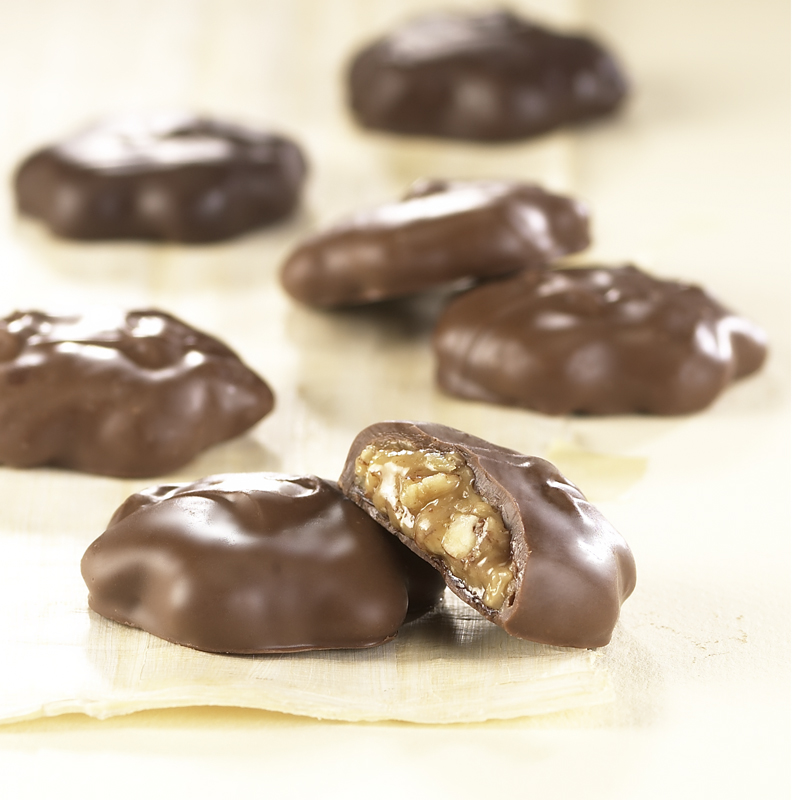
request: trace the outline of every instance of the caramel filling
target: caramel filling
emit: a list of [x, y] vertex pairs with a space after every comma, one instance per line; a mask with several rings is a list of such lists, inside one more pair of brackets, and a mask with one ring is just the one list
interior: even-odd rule
[[413, 540], [419, 548], [443, 561], [454, 576], [462, 580], [469, 591], [488, 608], [499, 609], [513, 589], [513, 572], [509, 532], [504, 525], [501, 515], [475, 491], [473, 473], [459, 453], [429, 450], [413, 450], [400, 443], [389, 443], [381, 447], [369, 446], [361, 453], [355, 464], [356, 483], [366, 498], [405, 536]]

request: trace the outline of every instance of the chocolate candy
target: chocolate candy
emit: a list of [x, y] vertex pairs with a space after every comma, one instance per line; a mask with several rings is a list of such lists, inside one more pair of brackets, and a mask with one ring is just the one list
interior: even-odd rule
[[368, 46], [355, 57], [349, 69], [349, 103], [358, 121], [366, 127], [406, 134], [493, 141], [511, 140], [537, 135], [565, 124], [575, 123], [611, 113], [619, 107], [627, 92], [627, 82], [611, 55], [589, 38], [557, 34], [505, 11], [474, 16], [441, 13], [420, 18]]
[[357, 214], [344, 222], [303, 242], [289, 257], [283, 266], [281, 280], [288, 293], [302, 302], [319, 307], [354, 305], [409, 295], [462, 280], [503, 276], [527, 267], [540, 267], [561, 256], [584, 249], [589, 243], [588, 212], [581, 202], [546, 192], [538, 186], [514, 182], [421, 180], [415, 183], [403, 200]]
[[14, 179], [19, 212], [41, 219], [56, 235], [76, 239], [142, 239], [200, 243], [226, 239], [284, 218], [295, 208], [306, 170], [304, 158], [298, 146], [286, 138], [221, 121], [184, 114], [161, 114], [146, 116], [128, 116], [108, 120], [58, 144], [36, 151], [21, 164]]
[[731, 381], [758, 370], [766, 357], [765, 335], [756, 325], [730, 312], [699, 287], [655, 278], [631, 265], [617, 268], [600, 267], [542, 272], [528, 271], [506, 280], [480, 287], [455, 298], [441, 315], [432, 340], [438, 362], [437, 382], [446, 392], [469, 399], [526, 407], [548, 414], [609, 414], [642, 413], [673, 415], [698, 411], [709, 405]]
[[608, 644], [622, 604], [635, 586], [635, 564], [627, 544], [595, 507], [550, 462], [495, 445], [441, 424], [392, 421], [372, 425], [356, 436], [339, 482], [343, 492], [421, 557], [441, 571], [451, 591], [515, 637], [554, 645], [590, 648]]
[[79, 316], [54, 316], [35, 311], [17, 312], [0, 321], [0, 462], [15, 467], [54, 466], [119, 477], [141, 477], [167, 473], [186, 463], [207, 447], [245, 432], [273, 408], [273, 395], [266, 383], [241, 362], [235, 353], [219, 341], [160, 311], [146, 310], [125, 312], [112, 309]]
[[438, 573], [424, 565], [426, 580], [417, 566], [412, 579], [387, 533], [340, 493], [333, 483], [316, 477], [260, 473], [212, 476], [193, 483], [152, 487], [132, 496], [115, 512], [106, 531], [86, 550], [81, 566], [91, 608], [104, 617], [143, 629], [170, 641], [210, 652], [259, 653], [374, 646], [393, 638], [406, 617], [411, 585], [411, 606], [419, 613], [423, 604], [438, 600], [444, 586]]

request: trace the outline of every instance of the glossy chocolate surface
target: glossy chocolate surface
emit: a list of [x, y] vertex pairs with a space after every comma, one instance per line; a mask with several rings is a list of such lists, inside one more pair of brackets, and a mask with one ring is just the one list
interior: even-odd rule
[[0, 321], [0, 463], [15, 467], [53, 466], [119, 477], [145, 477], [168, 473], [191, 460], [205, 448], [243, 433], [271, 410], [274, 402], [271, 389], [224, 344], [165, 313], [156, 310], [124, 311], [108, 309], [81, 316], [55, 316], [36, 311], [17, 312]]
[[609, 114], [617, 109], [627, 94], [627, 81], [612, 56], [593, 40], [580, 36], [564, 36], [526, 21], [507, 11], [470, 16], [454, 13], [441, 13], [418, 18], [358, 52], [348, 72], [349, 103], [357, 120], [366, 127], [398, 133], [490, 141], [514, 140], [541, 134], [560, 126]]
[[220, 121], [184, 114], [155, 114], [147, 116], [129, 116], [109, 119], [62, 142], [33, 153], [18, 168], [14, 181], [19, 212], [41, 219], [55, 235], [75, 239], [140, 239], [200, 243], [226, 239], [284, 218], [296, 207], [306, 170], [305, 158], [295, 143], [283, 137]]
[[[409, 603], [406, 563], [385, 531], [339, 492], [334, 483], [312, 476], [291, 476], [268, 473], [216, 475], [192, 483], [151, 487], [131, 496], [114, 514], [106, 531], [87, 549], [81, 564], [91, 608], [107, 618], [145, 630], [167, 640], [201, 650], [230, 653], [261, 653], [374, 646], [393, 638], [406, 616]], [[438, 600], [444, 586], [437, 572], [429, 570], [422, 591]], [[411, 601], [417, 612], [426, 600], [418, 593]]]
[[587, 248], [589, 241], [588, 211], [580, 201], [550, 193], [535, 185], [502, 181], [467, 181], [417, 180], [403, 200], [367, 210], [303, 242], [284, 262], [281, 279], [288, 294], [311, 306], [330, 307], [361, 304], [410, 295], [463, 280], [503, 276], [527, 267], [541, 267], [561, 256]]
[[[511, 450], [443, 425], [431, 423], [394, 421], [372, 424], [355, 438], [339, 483], [345, 493], [420, 556], [442, 572], [451, 591], [513, 636], [553, 645], [590, 648], [607, 645], [619, 615], [620, 605], [634, 589], [636, 577], [635, 563], [626, 542], [594, 506], [550, 462]], [[363, 496], [355, 480], [355, 461], [368, 444], [403, 442], [411, 449], [429, 449], [460, 454], [474, 473], [475, 489], [501, 514], [506, 527], [510, 530], [515, 589], [500, 609], [494, 610], [483, 605], [449, 572], [441, 559], [426, 553], [398, 529]]]
[[472, 290], [454, 299], [441, 315], [432, 341], [438, 362], [437, 380], [446, 392], [464, 398], [526, 407], [548, 414], [611, 414], [644, 413], [672, 415], [696, 412], [708, 406], [730, 382], [758, 370], [766, 356], [766, 337], [756, 325], [724, 308], [700, 287], [656, 278], [629, 266], [562, 269], [541, 273], [531, 271]]

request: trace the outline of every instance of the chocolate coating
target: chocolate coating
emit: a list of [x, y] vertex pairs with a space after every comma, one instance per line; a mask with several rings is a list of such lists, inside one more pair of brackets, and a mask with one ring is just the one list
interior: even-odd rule
[[355, 305], [409, 295], [468, 279], [498, 277], [529, 267], [542, 267], [558, 257], [584, 249], [589, 244], [588, 213], [584, 205], [573, 199], [549, 193], [535, 185], [502, 181], [467, 181], [417, 180], [403, 200], [363, 212], [303, 242], [285, 261], [280, 278], [287, 292], [301, 302], [320, 307]]
[[[635, 563], [626, 542], [594, 506], [550, 462], [501, 447], [444, 425], [432, 423], [393, 421], [374, 424], [358, 434], [352, 446], [339, 483], [344, 493], [416, 553], [441, 571], [450, 589], [494, 623], [516, 637], [553, 645], [589, 648], [607, 645], [619, 615], [620, 605], [632, 593], [636, 578]], [[474, 473], [475, 489], [499, 511], [511, 535], [511, 549], [516, 589], [499, 610], [487, 608], [450, 573], [442, 560], [421, 550], [366, 499], [355, 482], [355, 461], [367, 445], [402, 441], [411, 449], [430, 449], [459, 453]]]
[[356, 119], [365, 127], [405, 134], [491, 141], [513, 140], [538, 135], [558, 127], [615, 112], [627, 94], [627, 82], [615, 60], [598, 43], [586, 37], [560, 35], [504, 11], [473, 16], [445, 12], [418, 18], [370, 45], [356, 55], [348, 71], [349, 102]]
[[[151, 487], [129, 497], [113, 516], [106, 531], [86, 550], [81, 566], [92, 610], [110, 619], [143, 629], [172, 642], [211, 652], [261, 653], [374, 646], [393, 638], [406, 616], [409, 603], [405, 566], [385, 531], [342, 495], [334, 483], [315, 477], [257, 473], [213, 476], [191, 483]], [[441, 596], [442, 581], [433, 569], [427, 586], [436, 585]]]
[[15, 467], [54, 466], [119, 477], [143, 477], [167, 473], [187, 463], [205, 448], [243, 433], [273, 408], [273, 394], [265, 382], [247, 367], [226, 345], [165, 313], [153, 310], [123, 311], [108, 309], [81, 316], [55, 316], [35, 311], [17, 312], [0, 321], [0, 463]]
[[766, 336], [756, 325], [726, 309], [700, 287], [655, 278], [630, 265], [616, 268], [605, 267], [562, 269], [541, 273], [531, 271], [472, 290], [454, 299], [442, 313], [432, 340], [438, 363], [437, 379], [443, 390], [463, 398], [527, 407], [548, 414], [582, 413], [595, 415], [637, 413], [672, 415], [696, 412], [708, 406], [732, 380], [757, 371], [766, 357]]
[[41, 219], [56, 235], [74, 239], [144, 239], [197, 243], [223, 240], [282, 219], [295, 208], [306, 171], [305, 160], [298, 146], [289, 139], [222, 121], [185, 114], [157, 114], [146, 116], [128, 116], [107, 120], [60, 143], [34, 152], [18, 168], [14, 181], [19, 212]]

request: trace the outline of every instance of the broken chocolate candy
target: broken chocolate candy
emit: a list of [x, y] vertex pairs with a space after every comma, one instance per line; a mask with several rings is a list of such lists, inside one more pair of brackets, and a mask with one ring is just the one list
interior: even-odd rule
[[84, 315], [56, 316], [36, 311], [18, 312], [0, 320], [0, 463], [15, 467], [53, 466], [118, 477], [142, 477], [164, 474], [184, 465], [207, 447], [243, 433], [272, 409], [274, 401], [271, 389], [224, 344], [165, 313], [156, 310], [124, 311], [105, 309]]
[[452, 592], [515, 637], [553, 645], [590, 648], [608, 644], [622, 604], [634, 589], [636, 575], [633, 557], [625, 541], [594, 506], [550, 462], [511, 450], [440, 424], [393, 421], [370, 425], [355, 438], [340, 480], [342, 491], [422, 558], [441, 571]]
[[514, 140], [541, 134], [566, 124], [577, 123], [614, 112], [627, 95], [627, 81], [617, 63], [601, 45], [587, 37], [561, 35], [505, 11], [471, 16], [453, 12], [422, 16], [363, 49], [352, 61], [348, 75], [349, 103], [356, 118], [364, 127], [404, 134], [490, 141]]
[[34, 152], [19, 167], [14, 180], [19, 212], [41, 219], [56, 235], [76, 239], [144, 239], [197, 243], [223, 240], [271, 223], [288, 215], [296, 207], [306, 170], [304, 157], [295, 143], [283, 137], [217, 120], [186, 114], [163, 114], [128, 116], [108, 120], [62, 142]]
[[588, 212], [582, 203], [566, 197], [551, 194], [537, 186], [515, 182], [418, 180], [403, 200], [363, 212], [303, 242], [289, 257], [282, 268], [282, 282], [288, 293], [300, 301], [319, 308], [361, 304], [414, 294], [464, 280], [504, 276], [526, 267], [541, 268], [558, 257], [584, 249], [589, 245]]
[[169, 641], [206, 651], [229, 653], [264, 653], [336, 648], [360, 648], [378, 645], [394, 637], [410, 610], [418, 614], [438, 601], [444, 586], [439, 574], [424, 564], [409, 577], [408, 559], [401, 558], [391, 537], [331, 483], [315, 476], [291, 476], [268, 473], [211, 476], [192, 483], [151, 487], [131, 496], [114, 514], [106, 531], [86, 550], [81, 566], [92, 609], [107, 618], [142, 629]]
[[602, 267], [531, 271], [463, 293], [448, 305], [440, 318], [432, 341], [438, 362], [437, 381], [446, 392], [463, 398], [530, 408], [546, 414], [611, 414], [644, 413], [671, 415], [695, 412], [707, 407], [731, 381], [756, 371], [766, 358], [766, 338], [756, 325], [724, 308], [700, 287], [653, 277], [630, 265], [616, 268]]

